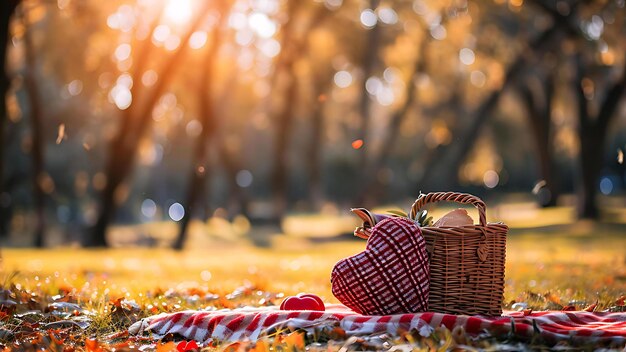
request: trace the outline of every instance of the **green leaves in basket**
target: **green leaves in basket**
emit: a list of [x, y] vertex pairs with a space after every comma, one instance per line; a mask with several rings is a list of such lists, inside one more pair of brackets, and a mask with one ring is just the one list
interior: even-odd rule
[[420, 227], [431, 226], [432, 226], [433, 222], [433, 218], [432, 216], [428, 216], [428, 212], [427, 210], [423, 210], [418, 213], [415, 218], [411, 218], [408, 214], [402, 211], [398, 210], [388, 210], [387, 213], [392, 215], [395, 217], [405, 217], [417, 222]]
[[428, 211], [424, 209], [417, 213], [415, 219], [412, 220], [416, 221], [419, 225], [421, 227], [423, 227], [432, 226], [433, 222], [433, 217], [428, 215]]
[[354, 235], [361, 238], [366, 239], [371, 235], [371, 230], [376, 224], [385, 219], [393, 217], [402, 217], [410, 219], [417, 222], [419, 227], [430, 226], [433, 224], [433, 220], [432, 216], [428, 216], [427, 210], [420, 211], [414, 219], [412, 218], [406, 213], [400, 210], [388, 210], [386, 214], [373, 213], [364, 208], [352, 208], [351, 211], [362, 220], [363, 224], [354, 230]]
[[432, 216], [428, 216], [428, 212], [427, 210], [423, 210], [418, 213], [415, 218], [411, 218], [408, 214], [402, 211], [398, 210], [389, 210], [386, 212], [396, 217], [405, 217], [417, 222], [420, 227], [431, 226], [432, 226], [433, 222], [433, 218]]

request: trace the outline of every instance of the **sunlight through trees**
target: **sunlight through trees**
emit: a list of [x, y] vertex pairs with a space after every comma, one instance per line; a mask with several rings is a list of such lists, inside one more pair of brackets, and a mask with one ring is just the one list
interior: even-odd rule
[[269, 0], [165, 0], [65, 1], [13, 0], [2, 4], [3, 68], [0, 131], [0, 234], [21, 234], [38, 246], [46, 244], [47, 228], [62, 233], [60, 241], [107, 247], [107, 230], [111, 223], [135, 223], [165, 220], [181, 222], [177, 248], [181, 248], [190, 219], [243, 215], [253, 223], [278, 224], [289, 212], [312, 212], [331, 208], [390, 203], [415, 197], [419, 191], [462, 190], [484, 195], [522, 194], [542, 206], [575, 205], [579, 217], [599, 219], [603, 204], [626, 191], [622, 150], [626, 149], [624, 111], [626, 29], [624, 1], [530, 0], [452, 1], [336, 0], [285, 1]]

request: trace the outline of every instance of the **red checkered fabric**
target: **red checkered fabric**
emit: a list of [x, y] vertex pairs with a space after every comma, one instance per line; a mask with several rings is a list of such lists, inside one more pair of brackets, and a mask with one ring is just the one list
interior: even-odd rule
[[429, 264], [424, 237], [416, 223], [408, 219], [398, 217], [383, 220], [373, 228], [364, 251], [360, 253], [340, 261], [334, 266], [331, 276], [332, 292], [339, 301], [360, 314], [371, 315], [383, 315], [420, 312], [427, 310], [429, 294]]
[[174, 313], [164, 313], [143, 319], [133, 324], [129, 329], [130, 335], [149, 334], [157, 339], [168, 334], [174, 334], [186, 339], [198, 341], [203, 344], [207, 344], [213, 341], [226, 341], [230, 342], [247, 340], [254, 341], [266, 334], [280, 330], [287, 331], [293, 331], [297, 329], [313, 330], [323, 326], [338, 327], [345, 331], [347, 336], [387, 333], [394, 335], [400, 330], [409, 331], [416, 331], [423, 336], [429, 336], [433, 330], [427, 323], [414, 314], [403, 314], [383, 317], [379, 316], [365, 316], [357, 314], [342, 305], [326, 305], [326, 311], [290, 311], [280, 310], [276, 307], [246, 308], [231, 310], [226, 309], [217, 311], [185, 311]]
[[458, 327], [463, 329], [467, 334], [475, 335], [487, 332], [496, 337], [515, 336], [522, 340], [530, 340], [539, 337], [548, 342], [554, 343], [564, 340], [584, 344], [600, 342], [619, 344], [626, 343], [626, 313], [590, 312], [579, 311], [571, 312], [552, 311], [534, 312], [506, 312], [500, 317], [491, 317], [456, 315], [432, 312], [381, 316], [364, 316], [356, 313], [341, 305], [326, 305], [326, 311], [283, 311], [274, 306], [269, 307], [211, 311], [186, 311], [174, 313], [165, 313], [140, 320], [128, 328], [130, 335], [150, 334], [155, 340], [168, 334], [173, 334], [188, 340], [194, 340], [204, 345], [214, 341], [254, 341], [268, 333], [281, 328], [291, 332], [296, 329], [313, 330], [326, 323], [343, 329], [348, 336], [381, 333], [397, 336], [399, 331], [416, 331], [423, 336], [429, 336], [435, 328], [443, 326], [451, 330]]

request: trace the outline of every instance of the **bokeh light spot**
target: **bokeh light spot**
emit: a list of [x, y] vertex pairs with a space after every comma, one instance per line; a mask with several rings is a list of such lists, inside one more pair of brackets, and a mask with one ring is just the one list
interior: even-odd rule
[[397, 14], [392, 8], [384, 7], [378, 9], [378, 17], [384, 24], [391, 25], [395, 24], [398, 22], [398, 18]]
[[191, 0], [169, 0], [165, 8], [165, 18], [177, 24], [183, 24], [190, 20], [192, 13]]
[[123, 61], [129, 58], [131, 53], [131, 47], [128, 43], [125, 43], [121, 44], [115, 49], [114, 56], [117, 61]]
[[120, 25], [120, 17], [118, 13], [113, 13], [107, 17], [107, 26], [112, 29], [119, 29]]
[[255, 38], [254, 34], [251, 30], [247, 29], [241, 29], [243, 30], [238, 30], [236, 34], [235, 35], [235, 42], [238, 44], [242, 46], [248, 46], [253, 43]]
[[366, 81], [365, 86], [368, 93], [372, 95], [376, 95], [383, 87], [383, 84], [381, 80], [377, 77], [369, 77]]
[[128, 89], [132, 88], [134, 82], [130, 74], [126, 73], [123, 73], [117, 78], [116, 83], [118, 85], [124, 87]]
[[202, 280], [205, 281], [209, 281], [212, 277], [212, 276], [211, 272], [207, 270], [203, 270], [200, 275]]
[[352, 148], [356, 150], [360, 149], [364, 144], [364, 141], [361, 139], [356, 139], [358, 140], [354, 140], [351, 144]]
[[247, 25], [247, 18], [245, 14], [238, 12], [233, 12], [229, 17], [228, 21], [228, 25], [232, 28], [237, 30], [241, 30], [244, 29]]
[[280, 43], [277, 41], [273, 39], [268, 39], [270, 40], [266, 40], [259, 44], [259, 48], [264, 55], [270, 58], [274, 57], [280, 53], [281, 47]]
[[126, 110], [132, 103], [132, 95], [129, 89], [125, 87], [120, 85], [116, 85], [111, 92], [111, 96], [115, 105], [121, 110]]
[[475, 55], [473, 51], [468, 48], [464, 48], [460, 50], [459, 54], [459, 58], [462, 63], [466, 65], [470, 65], [474, 63], [475, 61]]
[[335, 73], [334, 77], [334, 81], [338, 88], [346, 88], [352, 84], [353, 80], [352, 75], [347, 71], [339, 71]]
[[176, 202], [170, 206], [168, 210], [168, 214], [171, 219], [175, 221], [179, 221], [183, 218], [185, 214], [185, 210], [183, 206], [180, 203]]
[[186, 127], [185, 128], [186, 134], [190, 137], [197, 137], [201, 134], [202, 130], [202, 125], [198, 120], [194, 119], [187, 123]]
[[613, 183], [610, 178], [606, 177], [603, 177], [600, 182], [600, 190], [602, 194], [607, 195], [611, 194], [614, 188]]
[[383, 106], [388, 106], [392, 104], [395, 100], [395, 95], [393, 91], [390, 87], [385, 86], [378, 90], [376, 94], [376, 98], [379, 104]]
[[142, 202], [141, 207], [141, 212], [143, 216], [149, 219], [153, 219], [156, 214], [157, 210], [157, 206], [155, 202], [151, 199], [147, 198]]
[[276, 32], [276, 24], [264, 13], [255, 12], [248, 17], [248, 24], [251, 29], [260, 37], [265, 38], [269, 38], [273, 36]]
[[110, 87], [113, 82], [113, 74], [109, 72], [104, 72], [98, 76], [98, 84], [100, 88], [105, 89], [109, 87]]
[[172, 51], [176, 49], [180, 45], [181, 41], [179, 37], [175, 35], [171, 35], [165, 40], [164, 45], [165, 49], [169, 51]]
[[199, 49], [203, 47], [206, 44], [207, 40], [207, 33], [203, 31], [195, 31], [191, 36], [189, 40], [189, 46], [193, 49]]
[[332, 9], [336, 9], [340, 7], [342, 5], [343, 1], [341, 0], [325, 0], [324, 2], [327, 8]]
[[498, 185], [499, 181], [499, 176], [497, 172], [493, 170], [489, 170], [484, 173], [483, 178], [484, 185], [488, 188], [494, 188]]
[[373, 10], [369, 9], [366, 9], [361, 12], [360, 17], [360, 21], [363, 26], [367, 28], [372, 28], [376, 25], [377, 21], [377, 16]]
[[154, 29], [153, 36], [153, 40], [159, 43], [163, 43], [170, 35], [171, 31], [169, 27], [165, 25], [159, 25]]
[[83, 84], [81, 80], [73, 80], [67, 85], [67, 89], [68, 93], [72, 96], [76, 96], [80, 94], [82, 92], [83, 88]]
[[483, 87], [485, 85], [486, 81], [486, 77], [484, 73], [480, 71], [476, 70], [471, 72], [470, 77], [470, 82], [475, 86], [479, 88]]
[[158, 75], [156, 71], [152, 70], [148, 70], [144, 72], [144, 73], [141, 80], [143, 85], [147, 87], [153, 86], [157, 81], [158, 79]]
[[440, 25], [436, 25], [430, 28], [430, 33], [433, 38], [437, 40], [444, 40], [447, 36], [447, 32], [444, 26]]
[[253, 177], [252, 173], [248, 170], [243, 169], [245, 170], [240, 170], [236, 175], [236, 184], [243, 188], [249, 187], [252, 183], [253, 181]]
[[399, 72], [396, 68], [392, 67], [388, 67], [384, 70], [383, 75], [383, 77], [386, 82], [391, 83], [392, 83], [397, 80], [398, 76], [399, 76]]

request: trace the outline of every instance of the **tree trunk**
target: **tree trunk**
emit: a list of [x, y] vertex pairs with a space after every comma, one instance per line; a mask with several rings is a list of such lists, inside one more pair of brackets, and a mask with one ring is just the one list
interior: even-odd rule
[[6, 68], [7, 49], [10, 42], [10, 26], [11, 18], [15, 11], [20, 1], [16, 0], [5, 0], [0, 2], [0, 238], [8, 237], [10, 217], [7, 215], [11, 213], [9, 208], [11, 204], [2, 200], [8, 196], [5, 193], [5, 178], [4, 159], [6, 141], [5, 138], [5, 128], [8, 117], [6, 99], [10, 86], [10, 78], [7, 73]]
[[542, 112], [541, 124], [537, 124], [541, 133], [537, 135], [539, 139], [538, 142], [540, 161], [540, 168], [543, 178], [546, 182], [546, 188], [549, 193], [548, 199], [542, 203], [542, 207], [553, 207], [557, 205], [557, 201], [560, 194], [560, 185], [556, 176], [557, 171], [553, 148], [554, 134], [552, 126], [552, 112], [554, 93], [554, 76], [549, 74], [544, 84], [545, 98], [544, 106]]
[[30, 117], [32, 136], [32, 145], [31, 149], [32, 157], [32, 175], [36, 220], [33, 245], [38, 248], [44, 247], [45, 229], [45, 203], [46, 197], [43, 183], [47, 176], [44, 165], [44, 149], [45, 145], [43, 131], [43, 114], [42, 105], [36, 78], [36, 62], [34, 48], [32, 38], [32, 27], [25, 12], [22, 19], [25, 27], [24, 38], [26, 67], [24, 75], [24, 82], [30, 105]]
[[222, 142], [217, 143], [218, 149], [218, 158], [224, 167], [227, 174], [229, 188], [230, 200], [229, 198], [228, 212], [230, 215], [238, 213], [247, 217], [249, 214], [249, 200], [246, 191], [239, 186], [236, 181], [237, 175], [240, 170], [242, 170], [241, 163], [241, 158], [229, 152]]
[[598, 135], [597, 127], [593, 126], [589, 126], [586, 128], [579, 128], [578, 132], [580, 141], [580, 168], [581, 166], [580, 181], [581, 183], [578, 191], [577, 212], [578, 217], [582, 219], [597, 219], [599, 216], [599, 210], [597, 204], [598, 182], [603, 162], [603, 147], [605, 143], [605, 136]]
[[293, 31], [294, 31], [296, 13], [301, 4], [297, 1], [289, 1], [287, 4], [287, 14], [288, 18], [282, 29], [281, 51], [275, 65], [274, 73], [271, 86], [273, 87], [277, 85], [281, 76], [284, 75], [287, 81], [286, 87], [284, 91], [285, 98], [280, 109], [275, 115], [276, 132], [274, 144], [273, 157], [273, 167], [271, 177], [271, 185], [273, 202], [274, 216], [272, 220], [278, 222], [284, 215], [287, 209], [288, 197], [288, 151], [289, 139], [295, 107], [296, 92], [298, 83], [295, 75], [294, 66], [298, 53]]
[[620, 101], [626, 90], [626, 60], [622, 71], [622, 75], [607, 91], [596, 117], [591, 116], [587, 100], [583, 88], [583, 79], [585, 79], [584, 65], [582, 55], [578, 54], [575, 59], [576, 71], [576, 78], [573, 82], [574, 89], [577, 94], [578, 112], [579, 121], [578, 132], [580, 143], [580, 185], [577, 206], [577, 214], [580, 219], [596, 219], [600, 216], [597, 201], [598, 184], [603, 163], [603, 152], [609, 125], [614, 116]]
[[[387, 129], [388, 133], [383, 141], [381, 149], [378, 156], [374, 160], [371, 167], [364, 174], [365, 183], [366, 187], [362, 191], [364, 199], [363, 206], [368, 206], [378, 200], [382, 195], [383, 187], [377, 177], [378, 173], [381, 171], [390, 155], [394, 145], [397, 141], [400, 128], [408, 113], [410, 108], [414, 105], [417, 97], [416, 86], [413, 80], [420, 74], [426, 71], [427, 62], [426, 61], [426, 50], [428, 45], [431, 41], [431, 36], [426, 34], [421, 43], [420, 48], [419, 56], [416, 60], [411, 74], [408, 81], [405, 84], [405, 100], [403, 104], [392, 116], [389, 125]], [[425, 34], [428, 29], [424, 28]]]
[[[369, 167], [368, 162], [369, 153], [371, 146], [369, 138], [371, 113], [371, 99], [366, 87], [367, 79], [372, 76], [378, 62], [378, 57], [382, 28], [378, 21], [373, 27], [367, 30], [366, 35], [366, 42], [361, 53], [362, 63], [362, 80], [360, 88], [360, 93], [358, 105], [358, 112], [360, 119], [360, 127], [355, 138], [363, 141], [363, 145], [358, 152], [358, 157], [356, 166], [357, 174], [365, 174]], [[353, 200], [357, 204], [365, 203], [368, 198], [363, 189], [368, 185], [368, 180], [362, 178], [357, 180], [357, 193]], [[369, 0], [369, 8], [375, 12], [378, 7], [381, 0]]]
[[[274, 114], [276, 129], [274, 145], [274, 161], [271, 178], [271, 183], [273, 202], [274, 218], [270, 220], [277, 223], [284, 215], [287, 209], [289, 184], [289, 146], [290, 138], [298, 95], [298, 78], [295, 71], [295, 63], [306, 52], [307, 36], [295, 38], [296, 14], [303, 2], [297, 1], [288, 1], [287, 20], [282, 29], [281, 52], [276, 62], [271, 84], [272, 87], [277, 86], [278, 79], [282, 74], [286, 80], [286, 86], [281, 94], [285, 96], [283, 103], [278, 112]], [[328, 11], [324, 6], [318, 6], [302, 33], [310, 33], [316, 27], [323, 23]]]
[[203, 71], [201, 75], [198, 93], [198, 107], [202, 130], [196, 141], [195, 151], [192, 162], [189, 178], [186, 202], [183, 205], [185, 209], [184, 215], [181, 221], [177, 238], [172, 247], [174, 250], [182, 250], [188, 234], [188, 226], [200, 202], [200, 197], [206, 197], [207, 175], [209, 172], [209, 155], [208, 150], [211, 138], [214, 133], [216, 124], [213, 103], [213, 73], [218, 52], [221, 45], [221, 37], [220, 33], [223, 22], [227, 15], [224, 11], [221, 11], [220, 19], [213, 30], [211, 45], [208, 49], [203, 64]]
[[543, 207], [550, 207], [555, 206], [559, 193], [559, 187], [557, 179], [555, 176], [554, 155], [552, 150], [553, 132], [551, 125], [551, 113], [554, 88], [554, 77], [550, 73], [544, 80], [543, 87], [543, 91], [538, 94], [543, 94], [543, 102], [539, 101], [528, 84], [522, 84], [518, 89], [527, 112], [528, 119], [535, 142], [536, 149], [538, 160], [540, 176], [545, 183], [539, 194], [539, 204]]
[[307, 156], [310, 158], [307, 164], [308, 177], [309, 181], [309, 187], [308, 189], [311, 208], [316, 210], [320, 208], [322, 204], [323, 195], [322, 178], [322, 157], [324, 124], [323, 102], [318, 101], [313, 108], [312, 119], [312, 125], [311, 138], [309, 143]]
[[[226, 207], [229, 219], [232, 219], [239, 214], [247, 217], [249, 215], [248, 208], [248, 196], [246, 190], [238, 185], [237, 180], [237, 173], [243, 169], [242, 153], [230, 152], [223, 141], [224, 133], [215, 132], [213, 138], [213, 143], [216, 149], [218, 161], [222, 166], [227, 175], [227, 180], [229, 191], [229, 196]], [[232, 97], [232, 92], [237, 89], [238, 77], [239, 70], [233, 66], [226, 80], [226, 85], [221, 87], [221, 91], [218, 98], [214, 100], [221, 102], [215, 107], [216, 122], [215, 130], [219, 131], [224, 122], [232, 118], [228, 107], [231, 103]], [[242, 136], [245, 132], [240, 129], [236, 133]], [[212, 215], [207, 212], [206, 220]]]
[[[206, 1], [186, 33], [181, 39], [181, 44], [167, 60], [159, 75], [159, 79], [153, 89], [143, 103], [143, 109], [138, 108], [138, 93], [133, 95], [134, 102], [128, 109], [123, 111], [121, 118], [122, 123], [121, 127], [128, 127], [118, 129], [118, 133], [111, 143], [106, 170], [107, 180], [106, 186], [101, 195], [100, 204], [100, 212], [96, 223], [92, 230], [91, 237], [86, 239], [84, 245], [90, 247], [108, 247], [109, 243], [106, 238], [106, 231], [114, 215], [118, 204], [115, 198], [116, 193], [122, 183], [130, 174], [139, 143], [145, 132], [151, 124], [151, 111], [163, 93], [185, 53], [189, 39], [201, 23], [209, 9], [212, 3]], [[147, 44], [145, 48], [151, 48]], [[134, 87], [140, 85], [135, 83]]]
[[312, 124], [311, 129], [311, 137], [308, 144], [307, 153], [308, 162], [306, 163], [309, 183], [308, 191], [311, 208], [317, 210], [321, 207], [323, 200], [322, 169], [322, 155], [324, 136], [324, 128], [325, 124], [324, 117], [324, 107], [326, 99], [325, 94], [332, 81], [325, 78], [331, 75], [329, 71], [328, 74], [323, 75], [324, 78], [315, 78], [315, 94], [316, 98], [313, 103], [311, 119]]
[[289, 134], [292, 128], [293, 122], [293, 116], [295, 112], [296, 102], [298, 95], [298, 80], [294, 68], [293, 62], [290, 62], [285, 69], [285, 76], [288, 81], [285, 100], [282, 110], [278, 115], [276, 121], [277, 126], [276, 139], [274, 146], [274, 167], [272, 177], [272, 187], [274, 194], [274, 206], [276, 219], [281, 219], [284, 215], [286, 211], [288, 203], [288, 190], [289, 186], [288, 182], [289, 156]]
[[100, 211], [95, 225], [94, 226], [90, 237], [86, 238], [83, 244], [86, 247], [109, 247], [109, 242], [107, 241], [106, 234], [108, 227], [114, 216], [118, 205], [114, 195], [124, 180], [124, 175], [129, 173], [132, 162], [131, 152], [129, 147], [124, 147], [120, 144], [111, 145], [109, 159], [105, 173], [107, 174], [105, 187], [100, 196]]

